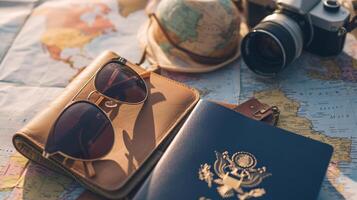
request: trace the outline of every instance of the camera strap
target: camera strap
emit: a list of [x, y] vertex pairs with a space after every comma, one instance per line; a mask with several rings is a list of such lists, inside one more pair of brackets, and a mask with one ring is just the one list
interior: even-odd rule
[[355, 15], [350, 22], [349, 21], [346, 27], [347, 32], [351, 32], [352, 31], [356, 28], [357, 28], [357, 15]]
[[232, 0], [233, 3], [237, 8], [240, 12], [244, 12], [243, 0]]
[[[347, 25], [346, 27], [346, 31], [349, 32], [353, 31], [357, 26], [357, 15], [355, 15]], [[352, 8], [356, 14], [357, 11], [357, 0], [352, 0]]]
[[[243, 0], [231, 0], [238, 10], [239, 12], [244, 13], [245, 11], [244, 4]], [[273, 12], [277, 7], [275, 3], [274, 2], [276, 1], [271, 1], [269, 4], [265, 5], [264, 4], [264, 9], [265, 9], [270, 12]]]

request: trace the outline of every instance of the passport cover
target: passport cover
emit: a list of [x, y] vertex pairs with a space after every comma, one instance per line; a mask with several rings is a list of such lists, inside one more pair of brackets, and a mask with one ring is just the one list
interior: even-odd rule
[[235, 199], [244, 200], [248, 199], [255, 200], [311, 200], [317, 198], [328, 165], [334, 149], [329, 145], [250, 119], [238, 113], [214, 103], [205, 101], [200, 101], [171, 144], [134, 198], [135, 200], [148, 199], [168, 199], [172, 200], [193, 199], [205, 200], [212, 199]]

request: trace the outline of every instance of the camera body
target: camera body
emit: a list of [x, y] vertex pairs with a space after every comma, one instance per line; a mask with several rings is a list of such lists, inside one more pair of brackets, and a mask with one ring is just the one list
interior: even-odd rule
[[252, 28], [254, 27], [258, 24], [267, 16], [273, 14], [276, 9], [277, 9], [277, 5], [276, 0], [245, 0], [244, 3], [244, 8], [246, 16], [246, 21], [248, 26]]
[[[242, 41], [242, 57], [253, 71], [263, 75], [274, 75], [283, 69], [290, 63], [300, 56], [302, 49], [320, 56], [333, 56], [339, 54], [343, 49], [347, 33], [346, 28], [349, 22], [350, 14], [348, 10], [340, 5], [337, 1], [333, 0], [246, 0], [245, 6], [247, 22], [250, 27], [254, 27]], [[265, 62], [255, 62], [253, 57], [261, 56], [263, 60], [268, 61], [268, 66], [273, 67], [272, 71], [266, 70], [258, 70], [264, 66], [256, 68], [255, 65], [264, 65]], [[253, 45], [257, 45], [263, 47], [257, 50], [257, 47], [249, 48]], [[268, 51], [272, 49], [271, 53], [263, 52], [263, 50]], [[279, 54], [282, 58], [278, 59]]]

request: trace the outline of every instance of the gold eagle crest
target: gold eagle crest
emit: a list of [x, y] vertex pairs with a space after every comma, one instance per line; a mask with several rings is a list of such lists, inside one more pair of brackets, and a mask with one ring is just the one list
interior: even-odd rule
[[[211, 170], [211, 165], [206, 163], [200, 166], [199, 171], [199, 179], [206, 182], [209, 188], [211, 188], [213, 184], [217, 184], [217, 190], [221, 197], [226, 198], [232, 197], [236, 196], [238, 200], [245, 200], [258, 197], [262, 197], [266, 192], [264, 188], [257, 188], [265, 178], [273, 174], [267, 172], [267, 168], [264, 166], [260, 168], [256, 168], [257, 160], [253, 154], [246, 152], [236, 152], [231, 158], [228, 152], [226, 151], [222, 153], [216, 152], [216, 160], [214, 164], [214, 174]], [[215, 179], [215, 175], [219, 177]]]

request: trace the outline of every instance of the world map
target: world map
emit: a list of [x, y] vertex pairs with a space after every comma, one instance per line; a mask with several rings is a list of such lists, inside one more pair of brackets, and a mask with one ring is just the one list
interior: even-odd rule
[[[31, 0], [25, 1], [15, 0], [5, 5], [0, 0], [0, 35], [2, 39], [0, 46], [0, 200], [5, 199], [85, 199], [83, 196], [85, 189], [73, 180], [29, 161], [13, 149], [11, 139], [13, 134], [50, 103], [79, 72], [104, 50], [112, 50], [134, 62], [139, 60], [142, 52], [137, 41], [137, 29], [148, 20], [144, 9], [147, 0], [69, 0], [41, 1]], [[277, 77], [273, 79], [262, 78], [252, 73], [241, 60], [213, 73], [194, 75], [182, 74], [163, 71], [163, 75], [187, 84], [198, 89], [203, 99], [233, 103], [237, 103], [253, 97], [271, 105], [276, 105], [282, 110], [278, 126], [296, 133], [331, 144], [335, 151], [320, 193], [319, 200], [352, 200], [357, 199], [357, 119], [357, 40], [349, 34], [343, 54], [332, 58], [322, 58], [306, 53]]]
[[[111, 49], [132, 60], [140, 59], [141, 51], [136, 41], [136, 32], [140, 25], [139, 23], [147, 19], [143, 9], [147, 1], [105, 0], [101, 1], [93, 0], [83, 0], [39, 1], [33, 0], [25, 1], [15, 0], [10, 2], [0, 2], [0, 35], [3, 41], [0, 46], [0, 133], [0, 200], [7, 199], [67, 199], [86, 199], [85, 189], [73, 180], [29, 161], [17, 152], [12, 145], [11, 139], [12, 135], [57, 96], [61, 93], [66, 85], [87, 65], [91, 62], [93, 58], [105, 50]], [[130, 45], [126, 44], [130, 40]]]
[[[62, 5], [51, 5], [51, 7], [37, 8], [33, 14], [35, 15], [45, 16], [45, 22], [46, 30], [41, 35], [40, 40], [53, 59], [64, 62], [73, 67], [73, 62], [70, 55], [64, 57], [63, 52], [65, 49], [72, 48], [78, 48], [81, 53], [84, 47], [97, 37], [112, 31], [116, 31], [114, 26], [110, 20], [105, 17], [111, 11], [109, 7], [102, 3], [83, 4], [73, 3]], [[63, 17], [59, 18], [63, 13], [67, 13]]]

